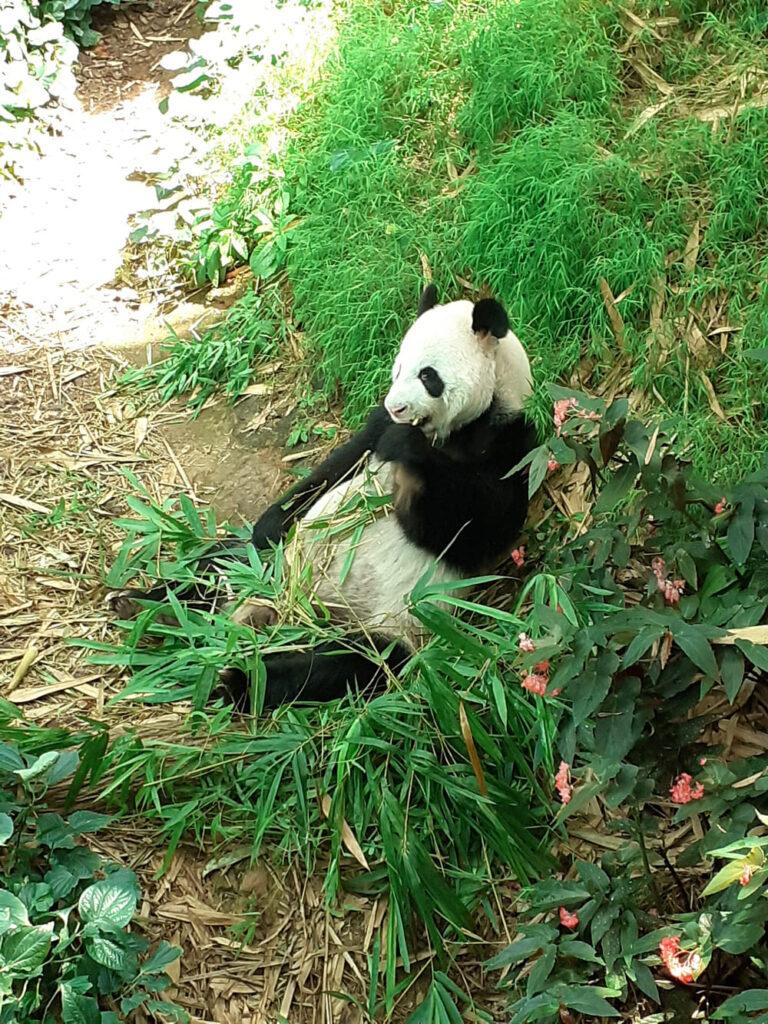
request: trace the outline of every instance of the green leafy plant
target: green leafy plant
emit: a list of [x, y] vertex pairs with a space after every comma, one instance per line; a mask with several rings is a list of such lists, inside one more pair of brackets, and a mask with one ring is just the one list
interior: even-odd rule
[[233, 306], [224, 320], [203, 332], [199, 339], [185, 340], [172, 333], [163, 349], [165, 357], [156, 363], [126, 373], [122, 379], [123, 386], [139, 390], [156, 389], [164, 403], [183, 394], [189, 394], [189, 407], [198, 413], [212, 395], [222, 392], [232, 400], [240, 396], [251, 380], [259, 360], [274, 351], [276, 326], [264, 296], [250, 289]]
[[[491, 964], [512, 969], [510, 980], [517, 994], [512, 1022], [557, 1021], [566, 1009], [611, 1017], [625, 1004], [664, 1002], [649, 967], [664, 963], [662, 975], [692, 985], [716, 957], [719, 965], [742, 956], [741, 977], [754, 981], [765, 975], [768, 952], [765, 942], [765, 816], [758, 814], [759, 835], [746, 835], [756, 808], [766, 810], [767, 777], [760, 759], [726, 762], [718, 752], [700, 745], [709, 720], [699, 708], [702, 697], [718, 686], [731, 704], [768, 668], [766, 649], [757, 643], [768, 604], [768, 465], [722, 494], [673, 454], [666, 426], [649, 427], [631, 417], [626, 399], [607, 404], [577, 392], [554, 387], [556, 433], [528, 458], [533, 494], [555, 466], [581, 467], [587, 474], [594, 495], [582, 522], [550, 522], [542, 560], [569, 598], [573, 614], [532, 609], [525, 624], [530, 641], [529, 665], [547, 658], [547, 685], [562, 692], [564, 704], [557, 725], [559, 811], [555, 820], [567, 831], [572, 817], [596, 801], [604, 814], [605, 830], [622, 843], [598, 865], [575, 861], [576, 881], [543, 880], [522, 895], [527, 916], [518, 939]], [[704, 837], [673, 865], [665, 846], [666, 819], [660, 807], [671, 798], [678, 822], [693, 812], [705, 820]], [[703, 890], [698, 905], [690, 905], [679, 873], [709, 857], [730, 859]]]
[[22, 754], [15, 745], [0, 743], [0, 859], [2, 866], [0, 892], [0, 1019], [5, 1024], [60, 1020], [65, 1024], [115, 1024], [141, 1006], [148, 1013], [161, 1013], [163, 1018], [186, 1022], [188, 1015], [161, 995], [172, 982], [166, 968], [177, 959], [181, 951], [162, 941], [151, 954], [147, 940], [129, 930], [140, 893], [135, 873], [106, 861], [80, 842], [82, 837], [109, 827], [108, 815], [82, 810], [61, 814], [47, 809], [50, 789], [69, 780], [73, 797], [86, 777], [81, 768], [97, 767], [86, 746], [104, 748], [101, 736], [86, 740], [82, 761], [77, 751], [48, 749], [38, 754]]

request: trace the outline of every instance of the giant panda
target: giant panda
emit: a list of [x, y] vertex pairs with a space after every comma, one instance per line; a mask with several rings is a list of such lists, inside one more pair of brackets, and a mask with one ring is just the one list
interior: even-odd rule
[[[332, 640], [308, 651], [266, 653], [264, 709], [290, 701], [326, 701], [357, 688], [371, 695], [383, 687], [389, 672], [397, 672], [424, 640], [423, 628], [408, 606], [414, 586], [431, 571], [434, 582], [459, 581], [493, 570], [512, 549], [527, 516], [528, 490], [524, 472], [509, 473], [537, 444], [535, 429], [521, 409], [532, 388], [529, 360], [523, 347], [511, 330], [505, 310], [497, 300], [438, 302], [435, 286], [427, 285], [421, 296], [416, 320], [405, 335], [392, 368], [392, 382], [385, 399], [370, 414], [364, 427], [265, 511], [253, 527], [251, 543], [260, 550], [287, 538], [286, 555], [290, 563], [310, 566], [311, 598], [333, 622], [345, 626], [347, 641]], [[249, 682], [242, 671], [227, 668], [221, 673], [224, 691], [240, 707], [247, 701]], [[240, 621], [256, 626], [270, 621], [263, 608], [233, 602], [231, 613]], [[126, 617], [126, 599], [138, 592], [124, 591], [109, 596], [111, 605]], [[350, 528], [340, 531], [338, 523], [346, 518]]]

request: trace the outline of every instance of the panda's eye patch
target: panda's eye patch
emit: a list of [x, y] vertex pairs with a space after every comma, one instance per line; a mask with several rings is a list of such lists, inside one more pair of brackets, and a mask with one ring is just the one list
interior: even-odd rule
[[443, 393], [445, 385], [441, 377], [433, 367], [427, 366], [422, 369], [418, 375], [429, 395], [434, 398], [438, 397]]

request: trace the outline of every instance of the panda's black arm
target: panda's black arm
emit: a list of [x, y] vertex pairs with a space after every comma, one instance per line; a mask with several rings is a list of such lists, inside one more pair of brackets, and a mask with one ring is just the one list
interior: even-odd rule
[[381, 458], [399, 463], [413, 479], [416, 486], [410, 490], [409, 500], [397, 509], [398, 520], [409, 540], [469, 575], [489, 568], [511, 549], [524, 524], [528, 507], [527, 479], [521, 473], [507, 478], [505, 474], [534, 446], [535, 432], [522, 420], [519, 425], [511, 426], [497, 438], [499, 459], [491, 451], [486, 459], [458, 458], [442, 449], [433, 447], [420, 431], [407, 426], [389, 427], [376, 450]]
[[300, 481], [265, 511], [253, 527], [252, 542], [256, 548], [263, 548], [285, 536], [295, 520], [303, 515], [317, 498], [353, 473], [365, 455], [376, 448], [378, 442], [391, 420], [383, 405], [379, 405], [370, 414], [364, 427], [343, 444], [332, 451], [330, 455], [307, 476]]

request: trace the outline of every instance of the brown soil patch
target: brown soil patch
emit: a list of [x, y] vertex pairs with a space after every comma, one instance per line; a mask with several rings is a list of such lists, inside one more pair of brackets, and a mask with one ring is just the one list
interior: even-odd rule
[[188, 41], [203, 34], [204, 24], [197, 14], [198, 0], [157, 0], [153, 3], [134, 4], [124, 7], [100, 6], [93, 11], [92, 27], [103, 35], [96, 47], [82, 51], [76, 72], [80, 84], [77, 95], [87, 111], [99, 112], [111, 109], [122, 101], [136, 96], [147, 82], [156, 85], [158, 98], [168, 95], [173, 74], [165, 71], [159, 63], [162, 56], [175, 49], [183, 49]]

